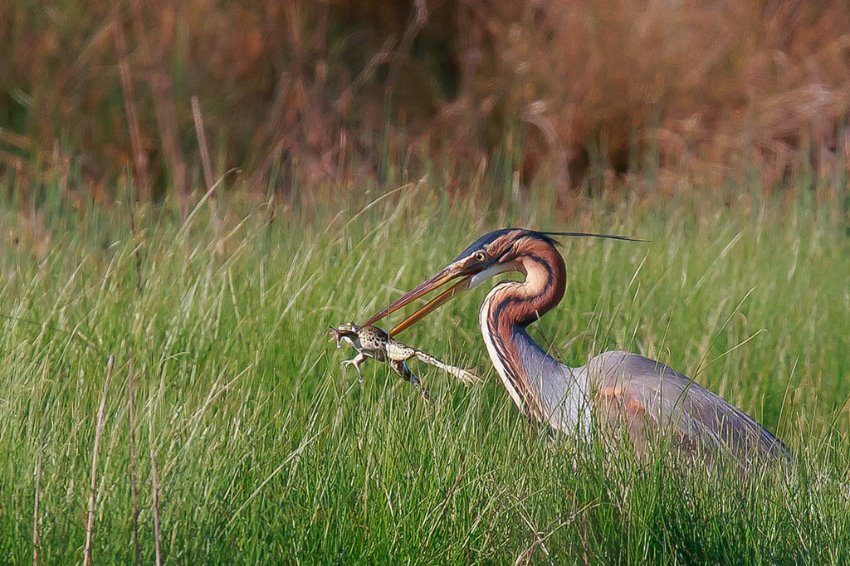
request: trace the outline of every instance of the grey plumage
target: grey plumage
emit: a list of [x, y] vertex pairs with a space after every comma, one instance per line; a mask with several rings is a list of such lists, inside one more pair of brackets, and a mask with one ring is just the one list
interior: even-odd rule
[[[791, 456], [788, 450], [779, 440], [747, 414], [686, 376], [661, 363], [636, 354], [619, 351], [610, 351], [592, 358], [586, 366], [575, 371], [586, 371], [589, 382], [595, 385], [594, 397], [601, 419], [615, 415], [629, 426], [651, 426], [657, 431], [668, 435], [677, 446], [690, 450], [706, 447], [722, 449], [747, 464], [753, 458], [773, 459]], [[643, 420], [638, 424], [628, 421], [635, 418]]]

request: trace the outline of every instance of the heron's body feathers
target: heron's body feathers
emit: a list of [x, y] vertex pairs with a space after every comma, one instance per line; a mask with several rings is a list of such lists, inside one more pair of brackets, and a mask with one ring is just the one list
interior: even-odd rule
[[686, 376], [661, 363], [636, 354], [620, 351], [609, 351], [595, 357], [583, 368], [577, 368], [576, 373], [585, 373], [592, 388], [592, 396], [597, 422], [607, 425], [614, 424], [627, 427], [630, 439], [639, 452], [647, 450], [652, 435], [665, 434], [679, 448], [690, 451], [706, 448], [719, 448], [745, 460], [757, 455], [762, 458], [774, 458], [788, 456], [787, 448], [768, 431], [747, 414]]

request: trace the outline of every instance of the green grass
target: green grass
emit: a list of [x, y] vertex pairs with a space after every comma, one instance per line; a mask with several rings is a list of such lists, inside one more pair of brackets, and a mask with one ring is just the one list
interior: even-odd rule
[[[130, 233], [127, 207], [71, 213], [55, 198], [42, 204], [40, 229], [4, 205], [0, 215], [0, 552], [5, 563], [31, 562], [36, 463], [41, 452], [39, 535], [42, 564], [82, 562], [96, 416], [110, 353], [115, 356], [98, 467], [93, 552], [96, 563], [133, 563], [127, 372], [131, 358], [136, 369], [136, 405], [141, 545], [145, 564], [155, 559], [149, 455], [155, 450], [159, 478], [162, 551], [167, 563], [512, 563], [518, 558], [536, 563], [846, 563], [850, 558], [850, 521], [847, 480], [850, 457], [850, 242], [830, 214], [807, 208], [691, 211], [678, 205], [651, 211], [591, 206], [581, 220], [563, 225], [547, 207], [533, 204], [525, 215], [494, 207], [484, 198], [448, 204], [422, 186], [399, 192], [362, 209], [349, 203], [326, 209], [246, 208], [235, 202], [218, 238], [203, 207], [182, 229], [168, 211], [139, 210], [137, 233]], [[361, 320], [440, 267], [479, 234], [509, 224], [627, 233], [652, 240], [642, 245], [577, 239], [564, 243], [570, 282], [563, 304], [534, 327], [533, 335], [574, 365], [605, 349], [625, 348], [656, 358], [690, 375], [757, 417], [791, 446], [801, 464], [790, 478], [773, 474], [748, 478], [695, 469], [676, 472], [663, 455], [641, 464], [625, 453], [605, 454], [599, 447], [550, 438], [516, 411], [489, 362], [475, 323], [486, 285], [451, 303], [406, 334], [403, 339], [457, 365], [475, 368], [487, 382], [468, 389], [429, 367], [418, 367], [434, 401], [429, 405], [384, 366], [368, 363], [362, 385], [338, 364], [351, 352], [333, 349], [326, 328], [349, 319]]]

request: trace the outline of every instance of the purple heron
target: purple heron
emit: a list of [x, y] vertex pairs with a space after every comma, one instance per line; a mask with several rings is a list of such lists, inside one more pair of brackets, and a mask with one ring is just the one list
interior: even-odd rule
[[620, 351], [609, 351], [591, 358], [584, 367], [570, 367], [553, 358], [528, 335], [527, 328], [559, 303], [565, 294], [566, 270], [564, 259], [557, 249], [556, 236], [585, 236], [624, 240], [632, 238], [599, 234], [536, 231], [508, 228], [488, 233], [471, 244], [443, 269], [371, 317], [364, 325], [371, 325], [432, 291], [453, 283], [391, 330], [390, 336], [400, 333], [455, 296], [500, 273], [517, 272], [525, 276], [523, 281], [505, 280], [494, 286], [480, 307], [479, 322], [487, 351], [506, 390], [521, 412], [560, 431], [586, 436], [597, 422], [605, 432], [620, 431], [640, 456], [646, 454], [660, 433], [669, 434], [677, 449], [687, 454], [710, 454], [720, 449], [746, 464], [758, 458], [766, 461], [786, 459], [791, 454], [783, 443], [747, 414], [686, 376], [661, 363], [636, 354]]

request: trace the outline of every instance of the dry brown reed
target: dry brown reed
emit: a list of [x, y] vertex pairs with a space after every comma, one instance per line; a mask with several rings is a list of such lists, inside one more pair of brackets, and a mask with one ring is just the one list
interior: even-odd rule
[[135, 178], [140, 197], [144, 200], [149, 200], [150, 196], [149, 189], [147, 168], [148, 160], [147, 154], [142, 144], [142, 137], [137, 108], [134, 82], [131, 75], [128, 58], [126, 40], [122, 21], [116, 21], [114, 27], [114, 38], [116, 51], [119, 63], [119, 73], [129, 133], [130, 142], [133, 156]]
[[683, 185], [712, 186], [737, 171], [756, 170], [766, 189], [777, 187], [802, 167], [828, 177], [846, 176], [847, 120], [850, 105], [850, 13], [844, 0], [729, 0], [672, 2], [668, 0], [486, 1], [360, 0], [224, 3], [211, 0], [129, 0], [130, 34], [123, 34], [125, 16], [101, 1], [63, 0], [40, 12], [11, 1], [0, 6], [0, 48], [10, 55], [0, 71], [0, 163], [24, 160], [35, 167], [38, 151], [62, 139], [90, 179], [104, 179], [132, 164], [138, 178], [148, 169], [154, 197], [173, 189], [185, 206], [186, 191], [207, 174], [193, 155], [204, 156], [191, 135], [193, 120], [189, 92], [205, 100], [204, 119], [217, 163], [224, 168], [240, 166], [249, 185], [263, 194], [308, 184], [386, 175], [388, 164], [449, 158], [441, 167], [460, 176], [488, 168], [500, 152], [511, 155], [512, 165], [525, 186], [543, 172], [566, 190], [600, 168], [616, 175], [651, 170], [653, 187], [667, 193]]

